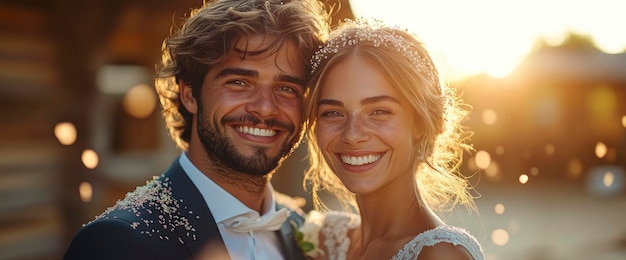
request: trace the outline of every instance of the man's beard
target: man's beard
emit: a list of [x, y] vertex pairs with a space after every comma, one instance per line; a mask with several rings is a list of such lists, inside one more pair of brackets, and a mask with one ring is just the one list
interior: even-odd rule
[[299, 137], [298, 135], [294, 135], [295, 127], [294, 125], [273, 120], [264, 121], [265, 125], [269, 127], [279, 125], [283, 128], [288, 130], [288, 134], [294, 136], [283, 142], [281, 150], [278, 154], [272, 157], [266, 156], [267, 147], [257, 146], [253, 155], [247, 157], [241, 154], [231, 140], [217, 129], [217, 124], [225, 125], [230, 122], [257, 124], [262, 121], [254, 116], [248, 115], [237, 117], [225, 117], [218, 123], [216, 118], [211, 125], [210, 119], [205, 116], [200, 105], [198, 112], [198, 134], [205, 151], [213, 159], [218, 160], [218, 165], [222, 165], [233, 170], [255, 176], [260, 176], [267, 175], [278, 167], [282, 159], [291, 153]]

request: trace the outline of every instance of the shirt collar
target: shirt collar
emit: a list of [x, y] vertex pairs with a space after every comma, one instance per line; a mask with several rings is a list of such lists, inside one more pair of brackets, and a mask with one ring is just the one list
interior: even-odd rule
[[[190, 161], [185, 152], [183, 152], [179, 158], [179, 163], [188, 176], [202, 195], [205, 202], [212, 214], [217, 224], [227, 219], [244, 214], [254, 214], [258, 215], [258, 213], [246, 206], [244, 204], [205, 175]], [[269, 182], [266, 191], [264, 201], [270, 203], [264, 203], [263, 215], [276, 213], [275, 200], [273, 193], [273, 187]]]

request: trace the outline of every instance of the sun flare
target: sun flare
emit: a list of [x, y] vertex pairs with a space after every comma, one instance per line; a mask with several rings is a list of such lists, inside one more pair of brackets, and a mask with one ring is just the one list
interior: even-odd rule
[[626, 8], [626, 2], [606, 0], [584, 1], [551, 0], [547, 1], [479, 0], [473, 1], [451, 0], [350, 0], [350, 5], [356, 17], [368, 17], [378, 19], [407, 28], [418, 35], [427, 45], [450, 79], [454, 80], [479, 73], [486, 73], [494, 77], [503, 77], [509, 75], [532, 49], [540, 38], [550, 44], [559, 44], [570, 32], [591, 36], [597, 47], [608, 53], [618, 53], [626, 50], [626, 34], [617, 34], [619, 24], [626, 24], [626, 17], [621, 12]]

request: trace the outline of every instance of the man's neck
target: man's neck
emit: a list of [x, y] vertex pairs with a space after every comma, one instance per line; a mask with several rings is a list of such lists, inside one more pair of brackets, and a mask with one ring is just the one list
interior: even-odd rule
[[260, 176], [254, 176], [249, 174], [238, 172], [219, 164], [213, 159], [206, 156], [202, 156], [195, 152], [187, 152], [188, 158], [201, 172], [219, 186], [239, 200], [245, 205], [251, 209], [257, 211], [261, 215], [264, 207], [265, 193], [269, 186], [269, 182], [271, 174]]

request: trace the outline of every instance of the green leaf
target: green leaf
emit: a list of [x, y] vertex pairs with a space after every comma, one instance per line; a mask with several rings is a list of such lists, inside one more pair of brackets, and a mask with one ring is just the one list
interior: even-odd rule
[[301, 246], [302, 249], [305, 253], [313, 250], [316, 247], [310, 242], [304, 241]]

